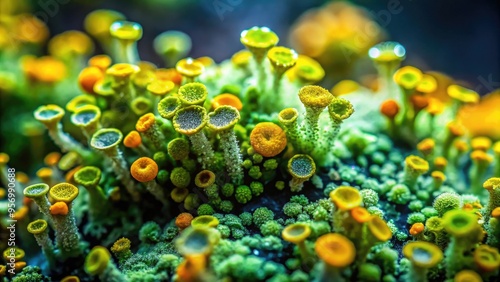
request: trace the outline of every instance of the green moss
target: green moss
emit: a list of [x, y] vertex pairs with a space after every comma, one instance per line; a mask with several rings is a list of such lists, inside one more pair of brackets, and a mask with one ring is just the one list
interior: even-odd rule
[[242, 166], [246, 169], [250, 169], [253, 165], [252, 161], [249, 159], [245, 159], [242, 164]]
[[234, 206], [232, 202], [228, 200], [225, 200], [220, 203], [219, 208], [222, 212], [228, 213], [232, 211]]
[[260, 231], [262, 235], [267, 236], [273, 235], [274, 236], [280, 236], [283, 229], [283, 226], [277, 222], [273, 220], [266, 222], [260, 226]]
[[264, 160], [263, 166], [265, 170], [269, 170], [272, 171], [278, 168], [278, 163], [276, 159], [269, 159], [265, 161]]
[[411, 197], [411, 193], [409, 188], [406, 185], [400, 184], [393, 186], [387, 196], [389, 201], [398, 204], [402, 204], [402, 205], [406, 204], [410, 201]]
[[254, 179], [259, 179], [262, 175], [261, 170], [260, 172], [260, 167], [258, 166], [252, 166], [249, 171], [248, 174], [248, 175]]
[[320, 206], [318, 206], [314, 211], [312, 215], [314, 220], [317, 221], [328, 220], [330, 215], [330, 214], [327, 210]]
[[264, 191], [264, 185], [260, 182], [258, 182], [254, 181], [250, 183], [250, 189], [252, 193], [253, 196], [257, 196], [261, 195]]
[[248, 212], [243, 212], [243, 213], [239, 215], [240, 220], [241, 218], [241, 222], [244, 226], [248, 226], [251, 225], [253, 221], [252, 214]]
[[226, 239], [224, 238], [229, 238], [230, 234], [231, 234], [231, 230], [228, 226], [223, 224], [219, 224], [216, 228], [220, 233], [221, 234], [221, 238]]
[[144, 224], [139, 231], [139, 238], [143, 243], [150, 244], [156, 243], [159, 241], [161, 233], [161, 229], [159, 225], [155, 222], [151, 221]]
[[411, 225], [415, 223], [422, 223], [424, 222], [426, 218], [424, 214], [417, 212], [418, 213], [413, 213], [409, 214], [407, 219], [407, 223]]
[[263, 224], [267, 221], [275, 219], [274, 218], [274, 212], [273, 212], [269, 209], [265, 207], [258, 207], [253, 213], [253, 222], [255, 225], [260, 227]]
[[254, 164], [260, 164], [263, 160], [263, 156], [259, 154], [257, 154], [257, 153], [253, 155], [252, 158]]
[[231, 197], [234, 193], [234, 185], [230, 183], [227, 183], [223, 185], [221, 189], [221, 194], [226, 197]]
[[158, 167], [163, 168], [161, 167], [166, 167], [168, 163], [168, 158], [166, 153], [160, 151], [153, 154], [153, 160], [157, 163]]
[[388, 273], [393, 274], [396, 272], [398, 266], [397, 262], [398, 262], [399, 255], [397, 251], [388, 247], [385, 247], [375, 254], [374, 259], [377, 264], [381, 267], [384, 273]]
[[244, 204], [251, 200], [252, 199], [252, 195], [251, 191], [249, 187], [245, 185], [242, 185], [237, 187], [235, 193], [235, 197], [236, 199], [239, 203]]
[[448, 192], [442, 194], [435, 198], [434, 202], [433, 203], [433, 208], [437, 211], [439, 216], [443, 216], [446, 212], [454, 209], [458, 209], [460, 206], [460, 197], [458, 194], [454, 193], [448, 193]]
[[21, 272], [17, 273], [12, 279], [13, 282], [47, 282], [52, 281], [51, 278], [46, 276], [42, 274], [42, 270], [37, 266], [33, 266], [29, 265], [25, 267], [24, 267]]
[[367, 208], [372, 206], [376, 206], [378, 204], [379, 198], [377, 192], [371, 189], [363, 189], [359, 191], [362, 197], [364, 206]]
[[431, 218], [429, 217], [437, 216], [438, 214], [438, 213], [434, 208], [430, 207], [426, 207], [421, 210], [421, 213], [425, 215], [426, 218]]
[[215, 212], [212, 206], [208, 204], [202, 204], [198, 207], [197, 211], [198, 215], [211, 215], [215, 213]]
[[170, 175], [170, 179], [172, 183], [175, 187], [184, 188], [188, 187], [191, 181], [191, 177], [189, 171], [182, 167], [177, 167], [172, 170]]
[[284, 214], [290, 217], [295, 217], [302, 213], [302, 205], [298, 204], [300, 203], [292, 202], [288, 202], [283, 206], [283, 210]]
[[290, 198], [290, 202], [295, 203], [297, 203], [303, 206], [310, 204], [309, 203], [309, 199], [304, 195], [295, 195]]
[[166, 170], [163, 169], [159, 171], [156, 178], [159, 184], [166, 184], [170, 177], [170, 173]]

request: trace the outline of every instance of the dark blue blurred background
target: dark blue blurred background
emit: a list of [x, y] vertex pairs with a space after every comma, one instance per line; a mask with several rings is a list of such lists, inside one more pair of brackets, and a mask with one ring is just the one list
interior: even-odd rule
[[[144, 28], [144, 37], [139, 43], [141, 58], [161, 65], [161, 59], [153, 52], [152, 43], [155, 36], [163, 31], [174, 29], [188, 33], [193, 38], [193, 49], [191, 53], [193, 57], [208, 55], [218, 61], [228, 58], [235, 52], [243, 48], [239, 41], [239, 35], [242, 30], [255, 25], [268, 26], [280, 36], [281, 40], [280, 44], [288, 45], [286, 41], [290, 26], [307, 9], [320, 6], [329, 1], [321, 0], [141, 0], [90, 1], [77, 0], [59, 0], [68, 3], [59, 5], [60, 12], [47, 21], [53, 35], [69, 29], [82, 29], [84, 16], [94, 9], [105, 8], [117, 10], [126, 15], [129, 20], [140, 22]], [[399, 0], [402, 12], [391, 16], [390, 20], [378, 19], [378, 23], [386, 29], [390, 39], [401, 42], [407, 49], [407, 64], [411, 64], [426, 70], [437, 70], [448, 74], [459, 80], [467, 81], [471, 86], [484, 94], [493, 88], [500, 88], [500, 0], [481, 0], [477, 1], [457, 0]], [[350, 2], [360, 5], [375, 14], [387, 9], [388, 2], [395, 1], [358, 0]], [[34, 0], [35, 8], [42, 9], [44, 0]]]

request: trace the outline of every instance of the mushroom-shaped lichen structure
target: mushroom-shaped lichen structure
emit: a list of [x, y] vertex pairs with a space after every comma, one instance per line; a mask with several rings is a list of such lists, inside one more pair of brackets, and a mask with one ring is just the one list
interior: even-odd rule
[[406, 51], [403, 45], [397, 42], [389, 41], [388, 41], [377, 44], [368, 50], [368, 55], [374, 63], [377, 69], [379, 78], [382, 85], [379, 88], [379, 93], [387, 93], [388, 97], [395, 96], [395, 84], [392, 78], [394, 73], [406, 56]]
[[209, 170], [201, 170], [195, 177], [195, 185], [200, 188], [207, 188], [209, 187], [215, 182], [216, 178], [215, 173]]
[[177, 203], [181, 203], [185, 200], [189, 193], [189, 190], [186, 188], [176, 187], [171, 191], [170, 195], [173, 201]]
[[167, 151], [170, 157], [172, 157], [174, 160], [179, 161], [183, 160], [187, 158], [189, 154], [189, 143], [186, 139], [180, 138], [175, 138], [169, 142], [167, 147]]
[[[388, 225], [386, 221], [381, 218], [377, 215], [372, 215], [369, 221], [366, 223], [367, 231], [359, 245], [357, 249], [357, 260], [363, 262], [365, 261], [373, 246], [388, 241], [392, 236], [392, 232]], [[358, 237], [360, 235], [356, 234], [354, 236]]]
[[473, 213], [459, 209], [455, 209], [449, 211], [444, 214], [442, 223], [446, 232], [450, 235], [450, 241], [445, 253], [446, 269], [446, 273], [448, 277], [452, 278], [455, 274], [466, 266], [466, 262], [461, 258], [472, 249], [474, 245], [481, 241], [484, 234], [482, 229], [478, 222], [478, 216]]
[[[178, 276], [184, 277], [188, 274], [196, 282], [200, 277], [206, 273], [206, 269], [209, 257], [213, 250], [220, 240], [220, 233], [214, 228], [203, 226], [187, 227], [175, 241], [175, 246], [177, 250], [185, 259], [177, 269]], [[192, 270], [187, 272], [186, 269]]]
[[279, 39], [277, 35], [267, 27], [259, 27], [255, 26], [243, 31], [240, 38], [241, 43], [251, 52], [257, 62], [260, 64], [265, 57], [268, 51], [278, 43]]
[[103, 80], [102, 82], [98, 81], [94, 86], [94, 91], [101, 95], [112, 94], [120, 94], [125, 98], [130, 99], [134, 98], [133, 93], [130, 88], [130, 83], [132, 76], [140, 71], [139, 67], [133, 64], [127, 63], [118, 63], [113, 65], [106, 70], [106, 74], [112, 79], [109, 81]]
[[215, 109], [221, 106], [227, 105], [228, 106], [232, 106], [238, 110], [238, 111], [242, 111], [243, 105], [239, 97], [235, 95], [227, 93], [223, 93], [214, 97], [213, 98], [211, 102], [212, 109]]
[[393, 77], [395, 82], [403, 89], [405, 93], [411, 94], [410, 92], [414, 90], [417, 86], [421, 80], [423, 76], [422, 72], [418, 69], [414, 67], [410, 66], [406, 66], [397, 70]]
[[88, 14], [85, 18], [84, 23], [84, 27], [85, 31], [96, 39], [100, 42], [102, 47], [109, 53], [112, 48], [110, 31], [109, 29], [112, 24], [116, 21], [124, 20], [125, 16], [122, 14], [112, 10], [100, 9], [92, 12]]
[[318, 140], [319, 136], [319, 127], [318, 122], [320, 115], [324, 109], [328, 107], [335, 98], [328, 90], [319, 86], [313, 85], [309, 85], [301, 88], [298, 93], [299, 98], [306, 110], [305, 124], [304, 133], [310, 141], [309, 144], [310, 144], [309, 149], [312, 150], [314, 146], [314, 143]]
[[101, 127], [100, 122], [101, 113], [100, 109], [96, 106], [92, 105], [85, 105], [76, 109], [72, 115], [71, 114], [71, 119], [72, 123], [81, 128], [83, 133], [87, 139], [90, 139], [93, 134]]
[[291, 143], [293, 147], [296, 151], [301, 151], [300, 142], [301, 140], [298, 125], [298, 115], [299, 117], [298, 111], [294, 108], [285, 108], [279, 112], [278, 116], [278, 120], [280, 124], [284, 127], [287, 139]]
[[261, 122], [256, 125], [252, 131], [250, 135], [250, 143], [253, 149], [259, 154], [265, 157], [273, 157], [279, 154], [286, 148], [287, 142], [286, 133], [277, 125], [271, 122]]
[[119, 43], [119, 47], [116, 51], [115, 58], [118, 62], [123, 63], [135, 63], [139, 61], [139, 57], [137, 51], [136, 42], [142, 38], [143, 30], [141, 25], [135, 22], [125, 21], [116, 21], [109, 28], [111, 36], [117, 39]]
[[267, 57], [272, 66], [274, 71], [274, 75], [273, 90], [276, 94], [279, 94], [280, 86], [281, 79], [284, 73], [291, 68], [296, 64], [298, 59], [298, 55], [296, 51], [292, 49], [285, 47], [281, 46], [277, 46], [270, 49], [267, 53]]
[[251, 52], [255, 61], [257, 68], [257, 74], [256, 78], [258, 83], [258, 88], [261, 92], [261, 93], [265, 92], [266, 82], [266, 72], [264, 66], [264, 59], [268, 51], [278, 43], [279, 39], [277, 35], [271, 30], [267, 27], [259, 27], [255, 26], [251, 28], [241, 32], [240, 40], [243, 45]]
[[28, 224], [27, 229], [29, 233], [33, 234], [38, 244], [41, 248], [48, 262], [50, 268], [54, 268], [56, 260], [55, 262], [54, 246], [52, 241], [49, 236], [48, 224], [46, 220], [42, 219], [38, 219]]
[[130, 176], [128, 166], [119, 149], [119, 145], [123, 139], [123, 135], [120, 130], [113, 128], [104, 128], [97, 131], [92, 137], [90, 144], [92, 148], [102, 153], [112, 161], [112, 167], [119, 180], [120, 180], [132, 197], [134, 201], [139, 201], [140, 195], [135, 186], [134, 182]]
[[332, 125], [332, 131], [328, 136], [331, 141], [327, 144], [332, 144], [333, 140], [338, 134], [341, 125], [344, 120], [348, 118], [354, 113], [354, 109], [352, 103], [346, 99], [342, 98], [335, 98], [328, 107], [328, 111], [329, 115]]
[[87, 105], [95, 105], [96, 103], [96, 99], [94, 96], [83, 94], [82, 94], [75, 97], [68, 102], [65, 107], [67, 111], [71, 112], [75, 112], [78, 108]]
[[479, 102], [480, 98], [479, 94], [475, 91], [461, 86], [460, 85], [452, 84], [453, 85], [449, 85], [447, 89], [446, 89], [448, 96], [452, 98], [455, 103], [454, 104], [453, 110], [452, 112], [453, 116], [456, 116], [460, 107], [465, 104], [474, 104]]
[[142, 138], [139, 133], [138, 131], [132, 130], [127, 134], [123, 140], [123, 143], [125, 147], [130, 148], [137, 151], [140, 155], [144, 155], [147, 156], [151, 154], [151, 152], [146, 148], [142, 142]]
[[479, 245], [475, 250], [473, 255], [474, 261], [477, 267], [483, 272], [494, 272], [500, 268], [500, 255], [498, 250], [499, 249], [488, 245]]
[[185, 79], [186, 83], [193, 82], [195, 78], [199, 76], [204, 72], [205, 68], [205, 66], [200, 61], [190, 58], [184, 58], [186, 59], [179, 60], [176, 64], [176, 68], [177, 72], [181, 74]]
[[470, 186], [471, 192], [477, 196], [482, 197], [485, 192], [481, 184], [482, 184], [486, 178], [487, 173], [491, 163], [493, 162], [494, 158], [489, 154], [484, 151], [480, 150], [475, 150], [470, 154], [470, 158], [472, 161], [472, 165], [469, 171]]
[[155, 37], [153, 44], [156, 53], [162, 57], [168, 67], [172, 67], [178, 60], [186, 56], [191, 49], [192, 45], [191, 39], [186, 33], [179, 31], [174, 30], [170, 30], [162, 33]]
[[194, 218], [191, 222], [191, 226], [196, 227], [216, 227], [219, 225], [219, 221], [216, 217], [209, 215], [202, 215]]
[[400, 87], [402, 95], [403, 95], [401, 99], [403, 103], [402, 106], [402, 113], [398, 116], [398, 120], [399, 124], [405, 124], [414, 119], [415, 112], [413, 106], [411, 102], [411, 98], [413, 93], [420, 82], [423, 76], [422, 72], [418, 69], [414, 67], [410, 66], [404, 66], [396, 71], [393, 76], [393, 78], [396, 83]]
[[406, 51], [404, 47], [400, 43], [392, 41], [381, 42], [381, 43], [377, 44], [370, 49], [368, 53], [369, 57], [378, 65], [378, 64], [386, 66], [390, 69], [395, 70], [395, 66], [399, 66], [400, 62], [404, 60], [406, 56]]
[[406, 244], [403, 248], [403, 255], [411, 262], [411, 266], [409, 274], [409, 280], [419, 282], [425, 282], [429, 280], [427, 276], [428, 270], [436, 266], [440, 263], [443, 258], [443, 254], [440, 248], [434, 244], [428, 242], [422, 241], [414, 241]]
[[153, 109], [153, 103], [149, 97], [147, 98], [144, 96], [138, 96], [133, 99], [130, 104], [130, 107], [135, 114], [139, 116], [143, 116], [149, 112]]
[[491, 214], [495, 209], [500, 207], [500, 177], [491, 177], [483, 183], [483, 187], [488, 191], [489, 195], [489, 199], [487, 207], [485, 209], [484, 216], [486, 221], [488, 220]]
[[25, 197], [33, 200], [38, 206], [41, 213], [50, 218], [50, 213], [49, 209], [50, 207], [50, 203], [47, 198], [46, 196], [49, 191], [50, 186], [44, 183], [40, 183], [38, 184], [34, 184], [29, 186], [24, 189], [23, 193]]
[[311, 228], [307, 223], [297, 223], [291, 224], [285, 227], [282, 232], [282, 238], [287, 241], [296, 245], [299, 251], [303, 265], [311, 265], [312, 261], [312, 254], [308, 249], [306, 245], [306, 239], [310, 236], [311, 232]]
[[60, 107], [56, 105], [50, 104], [49, 105], [41, 106], [34, 111], [34, 118], [41, 122], [47, 127], [49, 135], [56, 145], [64, 152], [68, 152], [73, 151], [77, 153], [83, 157], [88, 157], [90, 152], [84, 148], [81, 144], [72, 139], [70, 136], [63, 132], [61, 123], [60, 122], [64, 115], [65, 111]]
[[156, 122], [156, 116], [152, 113], [147, 113], [140, 117], [136, 123], [136, 130], [139, 132], [144, 134], [153, 144], [157, 150], [160, 150], [164, 141], [163, 135], [160, 130]]
[[222, 148], [226, 164], [226, 168], [231, 179], [234, 184], [241, 184], [243, 179], [242, 158], [236, 135], [233, 130], [234, 125], [240, 120], [240, 115], [238, 110], [231, 106], [220, 106], [212, 112], [208, 114], [208, 118], [207, 127], [218, 133], [221, 139], [220, 145]]
[[102, 189], [99, 185], [101, 178], [101, 171], [98, 167], [92, 166], [86, 166], [76, 171], [73, 178], [76, 183], [82, 186], [87, 190], [89, 198], [89, 214], [91, 221], [98, 220], [100, 216], [104, 216], [107, 212], [107, 208], [108, 204], [106, 195]]
[[424, 159], [414, 155], [409, 155], [405, 160], [404, 172], [403, 177], [403, 183], [409, 188], [415, 192], [415, 187], [417, 183], [419, 176], [425, 173], [429, 170], [429, 163]]
[[172, 96], [168, 96], [159, 101], [157, 108], [158, 108], [158, 112], [160, 116], [166, 119], [172, 119], [176, 112], [178, 110], [181, 108], [182, 104], [178, 97]]
[[117, 269], [112, 260], [111, 255], [108, 250], [104, 247], [100, 246], [95, 246], [88, 254], [85, 259], [84, 265], [84, 269], [89, 275], [94, 276], [98, 276], [100, 281], [121, 281], [125, 282], [130, 280], [126, 277]]
[[131, 245], [131, 241], [127, 238], [123, 237], [115, 241], [110, 250], [116, 256], [120, 263], [121, 263], [128, 259], [128, 258], [132, 256], [132, 252], [130, 250]]
[[476, 272], [472, 270], [467, 269], [461, 271], [456, 274], [453, 280], [455, 282], [483, 282], [483, 280], [480, 275]]
[[25, 257], [25, 252], [23, 249], [13, 246], [15, 247], [5, 249], [3, 253], [3, 257], [5, 260], [10, 262], [11, 257], [15, 262], [19, 262], [21, 260]]
[[292, 68], [286, 73], [291, 81], [299, 80], [301, 85], [308, 85], [316, 83], [320, 81], [324, 78], [325, 74], [324, 70], [319, 62], [307, 56], [303, 55], [299, 55], [296, 65]]
[[178, 95], [177, 96], [182, 103], [182, 104], [186, 106], [195, 105], [203, 106], [205, 101], [208, 96], [208, 91], [205, 85], [201, 83], [197, 82], [190, 82], [192, 83], [187, 83], [180, 87], [178, 91]]
[[339, 186], [331, 192], [329, 196], [331, 200], [334, 204], [335, 208], [342, 211], [347, 211], [352, 209], [361, 205], [362, 201], [363, 201], [358, 189], [353, 187], [345, 186]]
[[288, 162], [287, 168], [289, 173], [292, 177], [292, 179], [289, 183], [292, 192], [298, 192], [302, 190], [304, 182], [309, 180], [316, 172], [316, 166], [314, 160], [310, 156], [303, 154], [297, 154], [292, 157]]
[[342, 276], [341, 271], [354, 262], [356, 255], [356, 249], [353, 243], [346, 237], [340, 234], [334, 233], [328, 233], [321, 236], [315, 241], [315, 251], [317, 255], [323, 263], [318, 279], [318, 281], [324, 282], [331, 281], [346, 281]]
[[152, 159], [147, 157], [141, 157], [132, 163], [130, 168], [130, 172], [133, 178], [140, 182], [144, 183], [146, 186], [148, 191], [155, 196], [155, 198], [161, 202], [165, 205], [168, 205], [168, 202], [164, 194], [163, 188], [159, 186], [155, 179], [158, 173], [158, 166], [156, 162]]
[[169, 80], [163, 81], [165, 80], [160, 80], [156, 79], [147, 85], [147, 89], [152, 95], [157, 97], [158, 98], [163, 97], [168, 94], [175, 88], [175, 83]]
[[172, 120], [174, 127], [177, 132], [188, 136], [192, 144], [192, 148], [195, 154], [196, 154], [200, 157], [202, 166], [205, 169], [213, 165], [214, 152], [210, 143], [202, 130], [207, 123], [208, 119], [206, 109], [200, 106], [195, 105], [180, 109], [175, 114]]
[[[67, 206], [67, 212], [54, 212], [54, 209], [51, 210], [52, 218], [54, 222], [56, 244], [60, 253], [63, 258], [74, 257], [81, 255], [83, 251], [83, 247], [80, 243], [80, 236], [73, 212], [72, 205], [73, 200], [78, 196], [79, 192], [77, 187], [69, 183], [60, 183], [50, 188], [49, 195], [52, 200], [56, 202], [53, 206]], [[62, 210], [58, 208], [57, 210]]]

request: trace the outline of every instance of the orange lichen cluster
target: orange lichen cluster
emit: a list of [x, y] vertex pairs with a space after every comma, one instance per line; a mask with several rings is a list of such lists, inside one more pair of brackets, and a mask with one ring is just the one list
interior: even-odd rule
[[191, 226], [191, 221], [193, 220], [193, 216], [189, 213], [185, 212], [183, 212], [176, 217], [175, 224], [180, 230], [182, 230], [190, 226]]
[[57, 202], [50, 206], [50, 213], [53, 215], [67, 215], [69, 211], [68, 205], [64, 202], [60, 201], [61, 202]]
[[149, 113], [140, 117], [136, 124], [136, 130], [139, 132], [145, 132], [151, 128], [152, 128], [155, 123], [156, 119], [154, 115], [155, 114]]
[[258, 153], [265, 157], [272, 157], [277, 155], [283, 151], [287, 145], [287, 141], [285, 132], [277, 125], [273, 123], [269, 122], [264, 122], [257, 124], [250, 134], [250, 142], [254, 150]]
[[243, 106], [243, 105], [240, 99], [236, 96], [232, 94], [226, 93], [222, 94], [221, 94], [214, 97], [211, 103], [213, 109], [215, 109], [221, 106], [226, 105], [232, 106], [238, 110], [238, 111], [242, 110]]
[[395, 100], [391, 99], [388, 99], [381, 104], [380, 111], [382, 114], [390, 119], [394, 119], [397, 114], [398, 114], [400, 109], [398, 104]]
[[151, 181], [155, 179], [158, 173], [158, 166], [155, 161], [147, 157], [142, 157], [138, 159], [131, 165], [130, 170], [131, 175], [137, 180], [141, 182], [146, 182]]
[[96, 94], [94, 90], [94, 87], [97, 82], [102, 80], [103, 78], [104, 80], [104, 74], [103, 70], [98, 67], [94, 66], [90, 66], [85, 68], [80, 72], [80, 73], [78, 77], [78, 83], [81, 89], [87, 93], [90, 94]]
[[142, 143], [142, 139], [140, 135], [137, 131], [133, 130], [126, 135], [123, 141], [124, 146], [131, 148], [135, 148], [141, 145]]
[[67, 74], [67, 68], [65, 64], [61, 61], [53, 57], [47, 56], [37, 58], [33, 56], [25, 56], [22, 61], [22, 67], [23, 71], [29, 80], [36, 82], [49, 83], [49, 84], [58, 82], [65, 78]]

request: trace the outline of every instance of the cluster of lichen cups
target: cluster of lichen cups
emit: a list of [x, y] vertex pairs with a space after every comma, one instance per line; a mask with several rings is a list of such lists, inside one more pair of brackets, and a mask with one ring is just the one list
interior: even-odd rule
[[[188, 53], [191, 43], [184, 33], [166, 32], [155, 38], [155, 49], [172, 68], [159, 68], [148, 62], [140, 61], [135, 44], [142, 36], [142, 28], [115, 11], [98, 10], [86, 17], [85, 28], [111, 54], [92, 57], [76, 79], [84, 94], [72, 98], [63, 108], [54, 104], [39, 106], [33, 116], [46, 127], [50, 137], [65, 155], [50, 153], [45, 159], [46, 166], [37, 172], [39, 183], [25, 186], [24, 196], [30, 199], [15, 216], [27, 218], [29, 207], [37, 206], [41, 213], [27, 226], [46, 258], [48, 272], [56, 273], [57, 265], [77, 261], [85, 272], [104, 281], [213, 281], [226, 278], [238, 281], [395, 281], [399, 278], [415, 281], [443, 280], [468, 281], [494, 280], [499, 276], [500, 205], [500, 145], [483, 136], [469, 140], [472, 151], [468, 160], [465, 130], [455, 117], [460, 108], [479, 101], [477, 93], [457, 85], [447, 85], [445, 93], [453, 100], [449, 107], [432, 97], [441, 82], [413, 67], [398, 68], [405, 55], [404, 47], [394, 42], [386, 42], [373, 47], [369, 54], [378, 69], [380, 78], [381, 116], [387, 118], [387, 127], [375, 128], [369, 133], [340, 127], [355, 112], [348, 96], [338, 98], [340, 85], [330, 91], [314, 84], [323, 78], [324, 72], [317, 62], [288, 48], [277, 45], [279, 37], [267, 27], [254, 27], [242, 32], [240, 41], [248, 49], [236, 53], [229, 61], [218, 64], [208, 57], [181, 59]], [[416, 146], [416, 152], [404, 158], [381, 153], [392, 148], [370, 134], [381, 134], [384, 129], [394, 140], [402, 140]], [[268, 195], [286, 193], [293, 195], [283, 207], [283, 218], [275, 219], [275, 208], [261, 206], [252, 208]], [[350, 177], [352, 160], [361, 166], [368, 166], [368, 159], [379, 166], [378, 180]], [[460, 169], [465, 161], [471, 161], [469, 194], [457, 195]], [[260, 251], [284, 251], [284, 247], [293, 247], [295, 252], [285, 254], [286, 261], [283, 265], [257, 257]], [[164, 231], [156, 222], [143, 222], [147, 215], [140, 209], [152, 207], [166, 219]], [[309, 200], [305, 196], [314, 186], [323, 190], [329, 199]], [[407, 228], [393, 217], [403, 217], [406, 204], [411, 212], [407, 218]], [[102, 245], [89, 249], [83, 238], [102, 240]], [[17, 270], [25, 267], [23, 250], [18, 249]], [[127, 222], [124, 204], [137, 222]], [[5, 172], [8, 157], [1, 155], [1, 170]], [[26, 266], [24, 275], [42, 275]], [[325, 168], [331, 181], [328, 185], [322, 177]], [[78, 281], [76, 276], [66, 276], [62, 281]], [[382, 169], [394, 172], [380, 173], [383, 162], [390, 163]], [[83, 219], [84, 224], [82, 237], [78, 228]], [[179, 215], [169, 214], [177, 205]], [[402, 249], [403, 259], [393, 247]], [[115, 233], [107, 231], [121, 224]], [[255, 228], [263, 235], [251, 235]], [[231, 213], [237, 210], [244, 211], [239, 216]], [[132, 243], [137, 234], [140, 244]], [[451, 115], [450, 124], [442, 124]], [[431, 138], [439, 130], [445, 133]]]

